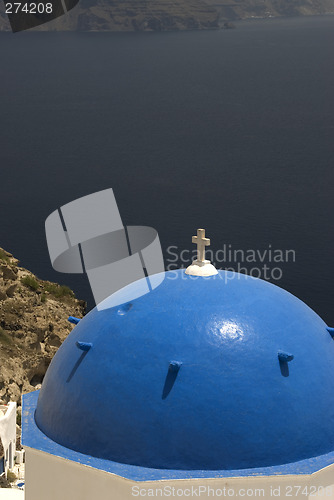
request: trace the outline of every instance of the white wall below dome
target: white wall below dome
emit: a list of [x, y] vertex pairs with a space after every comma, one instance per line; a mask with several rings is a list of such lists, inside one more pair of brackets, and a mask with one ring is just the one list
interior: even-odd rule
[[[199, 498], [203, 499], [222, 498], [260, 498], [266, 500], [278, 498], [285, 498], [317, 500], [323, 499], [334, 500], [334, 464], [310, 475], [266, 476], [212, 479], [201, 478], [197, 479], [144, 481], [140, 482], [131, 480], [34, 449], [25, 446], [26, 454], [26, 467], [25, 500], [132, 500], [136, 498]], [[322, 492], [321, 487], [328, 489]]]

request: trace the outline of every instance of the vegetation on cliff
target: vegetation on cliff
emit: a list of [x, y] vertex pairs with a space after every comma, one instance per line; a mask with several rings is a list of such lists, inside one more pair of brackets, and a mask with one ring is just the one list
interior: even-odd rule
[[86, 302], [76, 299], [73, 292], [67, 287], [39, 279], [29, 271], [19, 266], [18, 261], [9, 253], [0, 248], [0, 398], [3, 402], [16, 401], [21, 405], [21, 395], [38, 388], [55, 353], [74, 326], [67, 321], [68, 316], [73, 315], [81, 318], [85, 313]]

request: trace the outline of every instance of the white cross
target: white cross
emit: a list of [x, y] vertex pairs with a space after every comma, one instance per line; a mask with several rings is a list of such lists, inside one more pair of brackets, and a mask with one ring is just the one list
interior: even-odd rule
[[201, 262], [205, 262], [205, 246], [209, 246], [210, 244], [210, 239], [205, 237], [205, 229], [198, 229], [197, 232], [197, 236], [193, 236], [192, 239], [192, 243], [196, 243], [197, 245], [197, 261]]

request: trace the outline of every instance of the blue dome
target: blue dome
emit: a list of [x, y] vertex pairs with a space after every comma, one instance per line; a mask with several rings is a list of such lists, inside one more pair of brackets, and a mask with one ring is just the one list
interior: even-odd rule
[[[193, 470], [224, 470], [262, 467], [290, 463], [328, 453], [334, 450], [334, 341], [321, 318], [300, 300], [273, 284], [243, 275], [220, 271], [218, 275], [207, 278], [189, 276], [181, 270], [167, 272], [165, 280], [158, 288], [130, 303], [103, 310], [94, 309], [75, 327], [55, 356], [46, 374], [40, 393], [35, 416], [37, 425], [48, 437], [66, 447], [89, 455], [123, 463], [155, 468]], [[134, 296], [138, 282], [121, 291]]]

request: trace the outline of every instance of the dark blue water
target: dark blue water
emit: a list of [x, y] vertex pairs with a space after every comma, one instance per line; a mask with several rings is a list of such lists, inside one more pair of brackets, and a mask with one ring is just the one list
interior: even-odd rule
[[[176, 245], [181, 249], [191, 248], [191, 238], [197, 227], [205, 227], [216, 251], [229, 243], [235, 249], [290, 249], [296, 251], [296, 259], [282, 264], [283, 277], [275, 282], [303, 299], [334, 327], [334, 168], [334, 16], [239, 22], [236, 30], [176, 33], [21, 33], [0, 35], [1, 107], [0, 244], [21, 259], [21, 263], [42, 278], [63, 282], [74, 288], [80, 298], [91, 300], [90, 290], [84, 277], [58, 274], [51, 269], [44, 234], [44, 220], [53, 210], [73, 199], [109, 187], [113, 187], [125, 224], [151, 225], [159, 231], [166, 258], [168, 245]], [[260, 264], [244, 263], [248, 269]]]

